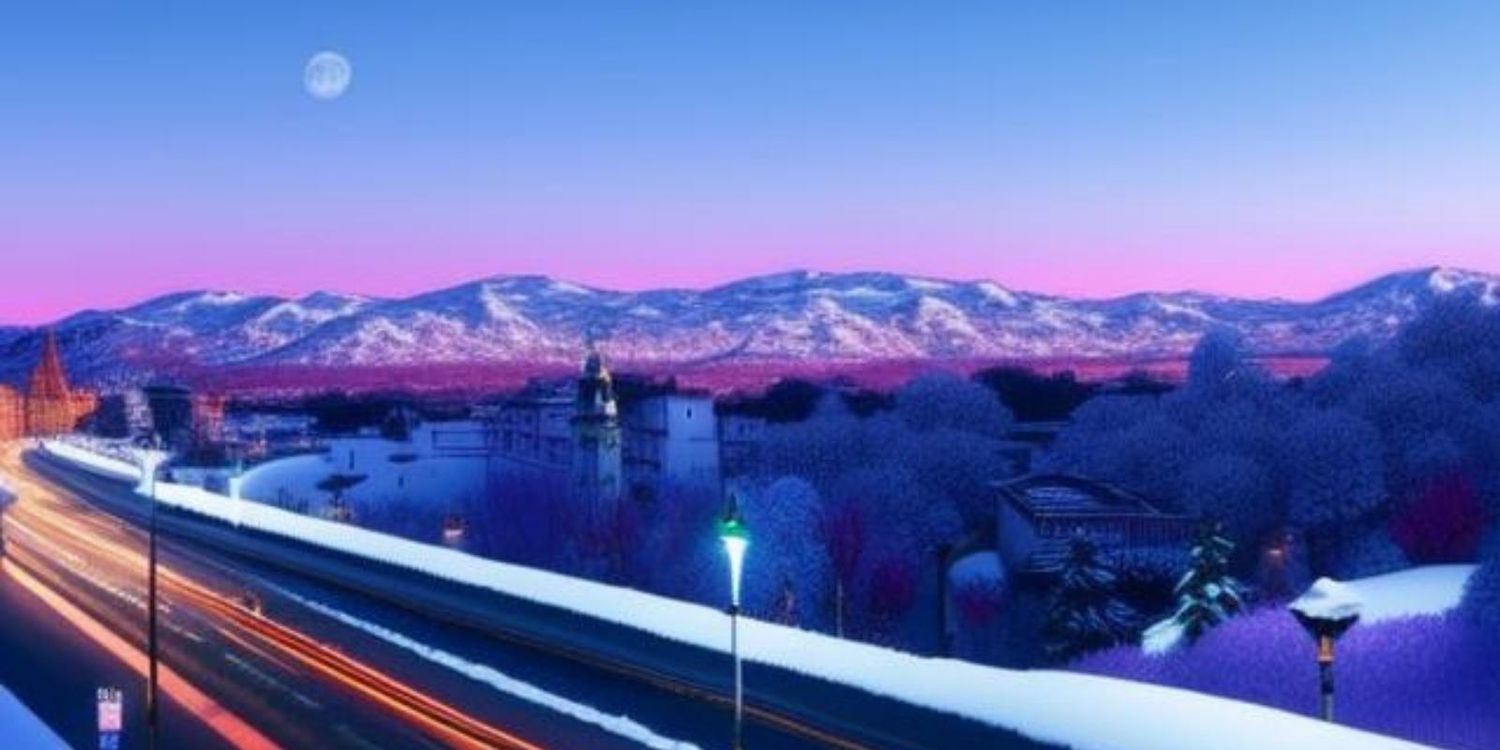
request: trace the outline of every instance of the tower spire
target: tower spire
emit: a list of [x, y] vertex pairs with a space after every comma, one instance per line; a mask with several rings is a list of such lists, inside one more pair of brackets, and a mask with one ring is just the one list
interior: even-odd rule
[[37, 366], [32, 372], [26, 397], [26, 411], [27, 433], [34, 435], [47, 435], [64, 433], [72, 431], [81, 415], [74, 394], [67, 381], [66, 373], [54, 330], [49, 329], [43, 341], [42, 350]]

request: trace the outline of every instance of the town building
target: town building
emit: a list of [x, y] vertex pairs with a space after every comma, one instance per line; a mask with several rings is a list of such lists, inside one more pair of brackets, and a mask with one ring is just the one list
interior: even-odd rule
[[171, 450], [183, 451], [191, 448], [194, 438], [194, 428], [192, 392], [186, 387], [172, 383], [156, 382], [143, 388], [151, 416], [151, 433]]
[[586, 505], [595, 519], [605, 518], [622, 496], [624, 482], [622, 440], [618, 408], [612, 378], [599, 353], [593, 350], [587, 358], [581, 375], [577, 381], [574, 402], [574, 412], [569, 421], [573, 435], [572, 490], [574, 498]]
[[622, 403], [614, 380], [599, 352], [590, 352], [578, 378], [570, 382], [535, 382], [483, 415], [492, 426], [494, 453], [503, 466], [567, 475], [571, 494], [595, 507], [605, 507], [623, 497], [650, 503], [678, 492], [705, 492], [718, 495], [721, 477], [719, 425], [712, 397], [705, 393], [649, 392]]
[[1108, 483], [1062, 474], [1035, 474], [996, 483], [998, 507], [996, 534], [998, 551], [1007, 569], [1020, 574], [1051, 574], [1057, 570], [1066, 556], [1070, 538], [1081, 533], [1106, 550], [1134, 550], [1182, 546], [1189, 543], [1197, 532], [1199, 521], [1195, 517], [1163, 512], [1142, 496]]
[[641, 501], [650, 502], [676, 491], [699, 494], [718, 492], [721, 473], [720, 458], [720, 439], [713, 398], [705, 393], [671, 393], [644, 398], [629, 405], [623, 420], [624, 433], [623, 454], [625, 474], [632, 496]]
[[0, 387], [0, 439], [14, 439], [25, 436], [47, 436], [72, 432], [92, 417], [99, 403], [95, 393], [72, 387], [69, 382], [55, 335], [50, 332], [43, 338], [42, 351], [37, 365], [28, 378], [27, 387], [24, 393], [9, 387]]
[[737, 477], [752, 474], [760, 468], [762, 459], [762, 449], [767, 423], [764, 418], [730, 413], [718, 416], [721, 471], [725, 477]]

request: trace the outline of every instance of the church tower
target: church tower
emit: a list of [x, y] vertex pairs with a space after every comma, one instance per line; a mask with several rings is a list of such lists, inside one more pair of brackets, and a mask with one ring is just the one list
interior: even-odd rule
[[74, 395], [68, 384], [54, 332], [49, 331], [44, 340], [42, 355], [36, 368], [32, 372], [26, 397], [26, 433], [32, 435], [54, 435], [73, 431], [76, 426], [77, 418]]
[[578, 379], [574, 413], [571, 422], [574, 440], [573, 495], [594, 519], [602, 519], [611, 511], [622, 495], [623, 481], [623, 467], [621, 447], [621, 431], [612, 379], [599, 352], [591, 349]]

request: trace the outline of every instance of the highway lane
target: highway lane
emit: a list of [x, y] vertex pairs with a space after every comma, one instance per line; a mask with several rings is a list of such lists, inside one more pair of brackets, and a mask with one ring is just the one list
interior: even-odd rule
[[[449, 746], [490, 747], [500, 743], [463, 745], [430, 741], [428, 734], [384, 713], [370, 710], [337, 684], [310, 679], [310, 666], [347, 659], [334, 651], [323, 654], [275, 645], [276, 634], [236, 600], [242, 590], [224, 578], [200, 573], [213, 589], [193, 583], [178, 572], [190, 563], [164, 549], [160, 616], [163, 662], [172, 670], [164, 682], [165, 699], [192, 702], [195, 712], [212, 717], [208, 723], [224, 742], [236, 747], [264, 747], [268, 744], [246, 737], [256, 731], [281, 747], [422, 748]], [[112, 647], [122, 660], [144, 659], [146, 609], [144, 536], [118, 520], [79, 504], [10, 464], [8, 474], [18, 480], [19, 497], [4, 513], [7, 573], [44, 598], [51, 595], [62, 601], [53, 609], [72, 607], [66, 618], [83, 630], [92, 622], [123, 643]], [[144, 705], [144, 685], [138, 681], [126, 695], [132, 705]], [[251, 733], [234, 724], [235, 719], [254, 728]]]
[[[725, 744], [729, 719], [726, 708], [695, 695], [509, 643], [466, 628], [442, 623], [378, 600], [178, 540], [163, 547], [167, 663], [177, 665], [209, 692], [290, 747], [538, 747], [561, 748], [718, 747]], [[93, 481], [59, 481], [50, 471], [44, 477], [13, 448], [0, 457], [0, 469], [22, 480], [22, 498], [6, 515], [6, 533], [21, 546], [12, 557], [136, 641], [143, 643], [142, 534], [127, 521], [139, 521], [140, 502], [127, 492], [94, 489]], [[758, 723], [748, 729], [756, 748], [869, 747], [821, 734], [812, 728]], [[119, 516], [98, 510], [79, 498], [86, 497]], [[243, 604], [253, 597], [260, 612]], [[119, 506], [136, 502], [135, 513]], [[538, 704], [536, 692], [552, 699]]]

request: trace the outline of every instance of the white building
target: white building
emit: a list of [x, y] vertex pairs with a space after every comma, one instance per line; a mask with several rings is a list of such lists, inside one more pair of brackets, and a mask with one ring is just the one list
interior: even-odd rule
[[580, 377], [572, 383], [535, 384], [491, 411], [496, 456], [516, 469], [535, 468], [568, 473], [573, 495], [598, 500], [626, 497], [649, 503], [677, 492], [719, 492], [721, 474], [719, 426], [712, 397], [705, 393], [667, 393], [639, 398], [620, 408], [609, 372], [598, 354], [591, 354]]
[[649, 502], [677, 490], [698, 493], [717, 493], [720, 485], [720, 442], [713, 398], [706, 394], [675, 393], [645, 398], [630, 405], [623, 420], [625, 473], [632, 494], [636, 499]]

